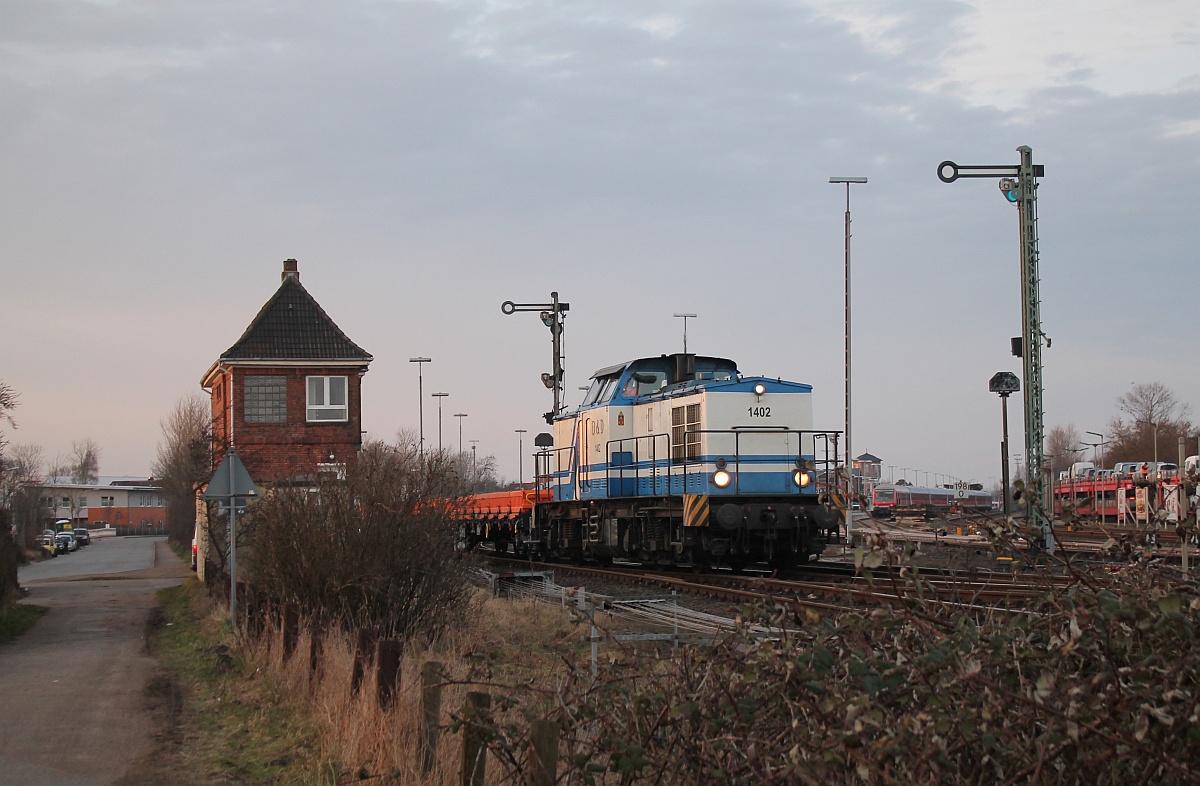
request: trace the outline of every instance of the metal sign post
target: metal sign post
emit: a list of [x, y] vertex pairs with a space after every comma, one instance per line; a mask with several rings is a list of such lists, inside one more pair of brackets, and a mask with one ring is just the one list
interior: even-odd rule
[[206, 500], [219, 501], [224, 500], [228, 504], [229, 516], [229, 544], [228, 548], [230, 571], [230, 607], [231, 621], [235, 628], [237, 624], [237, 579], [236, 556], [236, 527], [237, 505], [240, 498], [257, 498], [259, 494], [243, 463], [237, 456], [234, 449], [230, 448], [212, 477], [203, 495]]
[[1033, 165], [1031, 147], [1022, 146], [1017, 148], [1021, 162], [1016, 166], [967, 166], [945, 161], [938, 165], [937, 174], [940, 180], [949, 184], [960, 178], [999, 178], [999, 185], [1006, 198], [1018, 207], [1020, 242], [1022, 309], [1022, 336], [1021, 355], [1023, 360], [1025, 419], [1025, 445], [1029, 492], [1027, 498], [1029, 522], [1044, 533], [1046, 551], [1054, 553], [1054, 539], [1048, 516], [1050, 486], [1043, 474], [1044, 454], [1043, 389], [1041, 348], [1044, 335], [1041, 330], [1040, 315], [1037, 220], [1036, 205], [1037, 178], [1044, 176], [1044, 165]]
[[989, 388], [990, 392], [998, 393], [1002, 403], [1002, 440], [1001, 447], [1002, 469], [1002, 490], [1003, 500], [1002, 505], [1003, 515], [1007, 518], [1009, 512], [1010, 486], [1009, 463], [1009, 450], [1007, 400], [1009, 395], [1020, 390], [1020, 383], [1016, 375], [1009, 372], [998, 372], [989, 380]]

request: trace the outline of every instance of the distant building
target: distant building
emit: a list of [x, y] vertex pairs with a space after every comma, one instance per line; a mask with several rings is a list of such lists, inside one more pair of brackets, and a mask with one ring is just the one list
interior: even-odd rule
[[38, 485], [41, 491], [43, 507], [52, 519], [70, 521], [73, 526], [100, 527], [131, 527], [159, 532], [164, 530], [166, 515], [166, 501], [161, 488], [153, 479], [104, 479], [94, 484], [77, 484], [58, 478], [47, 478]]
[[200, 381], [212, 401], [213, 467], [218, 466], [228, 447], [233, 446], [256, 483], [296, 483], [343, 476], [355, 461], [362, 444], [361, 381], [373, 357], [347, 337], [301, 284], [296, 259], [283, 262], [282, 283], [237, 341], [215, 361]]
[[881, 479], [882, 459], [868, 452], [864, 453], [853, 459], [851, 466], [851, 474], [853, 486], [852, 496], [867, 500], [871, 498], [874, 489]]
[[869, 453], [865, 452], [854, 459], [852, 465], [852, 471], [854, 476], [870, 481], [878, 481], [881, 477], [882, 459]]

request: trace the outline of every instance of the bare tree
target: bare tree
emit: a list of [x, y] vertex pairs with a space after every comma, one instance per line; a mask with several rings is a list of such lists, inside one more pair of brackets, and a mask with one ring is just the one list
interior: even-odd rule
[[[0, 427], [6, 422], [11, 428], [16, 429], [16, 423], [10, 411], [17, 406], [17, 393], [5, 382], [0, 379]], [[0, 468], [3, 468], [3, 457], [4, 449], [7, 444], [7, 439], [2, 429], [0, 429]]]
[[24, 547], [33, 547], [48, 515], [42, 502], [44, 491], [42, 484], [43, 451], [39, 445], [14, 444], [9, 451], [8, 471], [5, 476], [4, 496], [12, 516], [18, 543]]
[[81, 440], [73, 441], [69, 467], [71, 477], [76, 484], [92, 484], [98, 481], [100, 448], [92, 438]]
[[211, 411], [209, 402], [197, 393], [179, 399], [170, 413], [160, 421], [162, 436], [152, 468], [153, 475], [158, 479], [167, 502], [168, 535], [172, 541], [187, 545], [192, 537], [196, 521], [196, 485], [206, 480], [211, 474]]
[[1129, 418], [1117, 417], [1109, 423], [1110, 445], [1106, 453], [1106, 462], [1145, 461], [1158, 454], [1160, 461], [1170, 461], [1174, 459], [1178, 437], [1191, 435], [1195, 430], [1190, 420], [1191, 414], [1190, 406], [1179, 401], [1175, 394], [1160, 382], [1137, 384], [1116, 400], [1117, 408]]
[[1047, 435], [1045, 449], [1046, 457], [1050, 464], [1051, 476], [1056, 478], [1059, 472], [1070, 467], [1085, 448], [1081, 443], [1080, 433], [1073, 423], [1066, 426], [1055, 426], [1050, 429]]
[[1190, 418], [1190, 406], [1179, 402], [1174, 393], [1161, 382], [1135, 384], [1127, 393], [1118, 397], [1117, 402], [1118, 409], [1137, 422], [1146, 423], [1153, 423], [1163, 426], [1172, 424]]
[[[20, 559], [19, 549], [10, 534], [11, 511], [8, 498], [0, 501], [0, 518], [0, 612], [6, 612], [19, 596], [17, 565]], [[0, 381], [0, 426], [7, 422], [11, 428], [16, 428], [16, 424], [10, 412], [17, 404], [17, 394], [7, 383]], [[5, 449], [7, 441], [4, 431], [0, 428], [0, 478], [6, 475], [7, 461], [5, 457]]]

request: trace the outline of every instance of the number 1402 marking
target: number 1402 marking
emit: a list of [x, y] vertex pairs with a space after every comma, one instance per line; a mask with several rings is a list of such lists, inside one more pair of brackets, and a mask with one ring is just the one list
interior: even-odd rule
[[767, 418], [771, 417], [771, 407], [749, 407], [748, 412], [751, 417], [762, 418]]

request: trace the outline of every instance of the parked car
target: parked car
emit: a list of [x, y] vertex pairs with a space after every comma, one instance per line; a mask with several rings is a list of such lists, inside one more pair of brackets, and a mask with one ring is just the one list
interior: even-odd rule
[[64, 531], [56, 534], [55, 538], [60, 548], [59, 553], [66, 553], [78, 550], [78, 543], [71, 531]]
[[39, 543], [40, 547], [47, 557], [54, 557], [58, 555], [58, 548], [56, 540], [53, 536], [45, 536], [44, 534]]
[[72, 533], [79, 542], [80, 547], [90, 545], [90, 531], [86, 528], [79, 527], [72, 530]]

